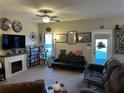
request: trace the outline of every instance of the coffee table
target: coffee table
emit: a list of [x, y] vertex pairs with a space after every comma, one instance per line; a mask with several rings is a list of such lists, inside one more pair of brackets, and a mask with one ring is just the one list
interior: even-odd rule
[[[46, 93], [54, 93], [54, 85], [46, 85], [45, 87], [46, 89]], [[64, 84], [61, 83], [60, 86], [61, 84], [61, 89], [63, 85], [64, 88]], [[61, 92], [60, 91], [60, 93], [61, 93]]]

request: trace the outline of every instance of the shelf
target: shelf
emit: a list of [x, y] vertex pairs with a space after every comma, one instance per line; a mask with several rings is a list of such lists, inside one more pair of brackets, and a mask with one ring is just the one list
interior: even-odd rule
[[27, 64], [28, 68], [33, 67], [40, 64], [40, 51], [38, 47], [36, 46], [27, 46], [26, 50], [27, 52]]

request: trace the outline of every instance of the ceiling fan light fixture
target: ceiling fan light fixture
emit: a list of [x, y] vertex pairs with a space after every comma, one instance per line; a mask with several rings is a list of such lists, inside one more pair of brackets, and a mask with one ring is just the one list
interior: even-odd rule
[[50, 21], [50, 17], [48, 16], [44, 16], [43, 18], [42, 16], [42, 21], [45, 23], [49, 23]]

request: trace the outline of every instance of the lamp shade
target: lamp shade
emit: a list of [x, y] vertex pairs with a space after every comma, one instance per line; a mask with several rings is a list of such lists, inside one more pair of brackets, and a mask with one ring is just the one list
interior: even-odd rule
[[42, 16], [42, 21], [45, 23], [49, 23], [50, 21], [50, 17], [48, 16], [44, 16], [43, 18]]

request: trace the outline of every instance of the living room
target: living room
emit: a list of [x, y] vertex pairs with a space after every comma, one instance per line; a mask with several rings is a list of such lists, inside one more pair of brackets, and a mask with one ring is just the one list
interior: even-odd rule
[[[118, 49], [115, 39], [116, 38], [115, 31], [119, 29], [122, 35], [124, 32], [124, 13], [123, 8], [124, 1], [120, 0], [116, 1], [116, 0], [101, 1], [97, 0], [93, 1], [79, 0], [59, 1], [55, 0], [51, 2], [46, 0], [47, 1], [43, 1], [37, 0], [36, 1], [28, 0], [0, 0], [0, 19], [2, 20], [2, 18], [10, 21], [7, 21], [8, 28], [4, 28], [0, 27], [0, 54], [1, 56], [0, 61], [7, 59], [6, 66], [6, 74], [5, 76], [6, 80], [2, 81], [2, 85], [5, 83], [13, 83], [43, 79], [46, 85], [53, 84], [57, 81], [64, 84], [67, 89], [69, 93], [78, 93], [83, 86], [84, 86], [83, 81], [85, 69], [84, 68], [81, 74], [79, 70], [72, 69], [55, 67], [58, 69], [48, 68], [49, 63], [46, 62], [46, 60], [41, 58], [39, 63], [35, 67], [34, 65], [28, 66], [27, 55], [29, 54], [25, 50], [26, 47], [34, 46], [42, 48], [45, 44], [45, 37], [44, 39], [45, 34], [52, 34], [52, 38], [53, 42], [52, 47], [52, 57], [55, 59], [59, 58], [61, 50], [65, 51], [67, 55], [72, 52], [74, 53], [81, 52], [77, 55], [84, 56], [88, 64], [93, 63], [97, 64], [95, 61], [95, 56], [94, 52], [95, 46], [95, 40], [97, 36], [97, 39], [107, 39], [107, 45], [108, 47], [107, 52], [107, 56], [106, 60], [111, 57], [117, 58], [121, 63], [124, 63], [123, 53], [124, 53], [123, 46], [123, 35], [120, 43], [120, 50], [116, 51], [114, 50]], [[25, 44], [25, 48], [15, 49], [3, 49], [2, 42], [3, 44], [2, 36], [4, 35], [25, 36], [25, 40], [23, 43]], [[10, 74], [10, 62], [17, 60], [22, 60], [23, 67], [23, 71], [14, 74]], [[76, 40], [78, 35], [86, 34], [87, 32], [90, 37], [90, 40], [78, 41]], [[43, 15], [49, 15], [55, 17], [49, 23], [45, 23], [42, 21]], [[19, 29], [15, 27], [15, 30], [12, 24], [16, 21], [19, 23]], [[69, 41], [69, 34], [74, 35], [74, 39]], [[46, 54], [40, 51], [39, 55]], [[106, 61], [103, 62], [102, 65], [104, 65]], [[95, 35], [100, 34], [100, 37]], [[58, 39], [57, 35], [58, 36], [62, 39]], [[0, 25], [2, 26], [2, 21], [1, 21]], [[123, 93], [122, 91], [117, 93]], [[10, 55], [15, 55], [11, 57]], [[113, 91], [109, 93], [114, 93]], [[51, 12], [52, 9], [52, 14]]]

